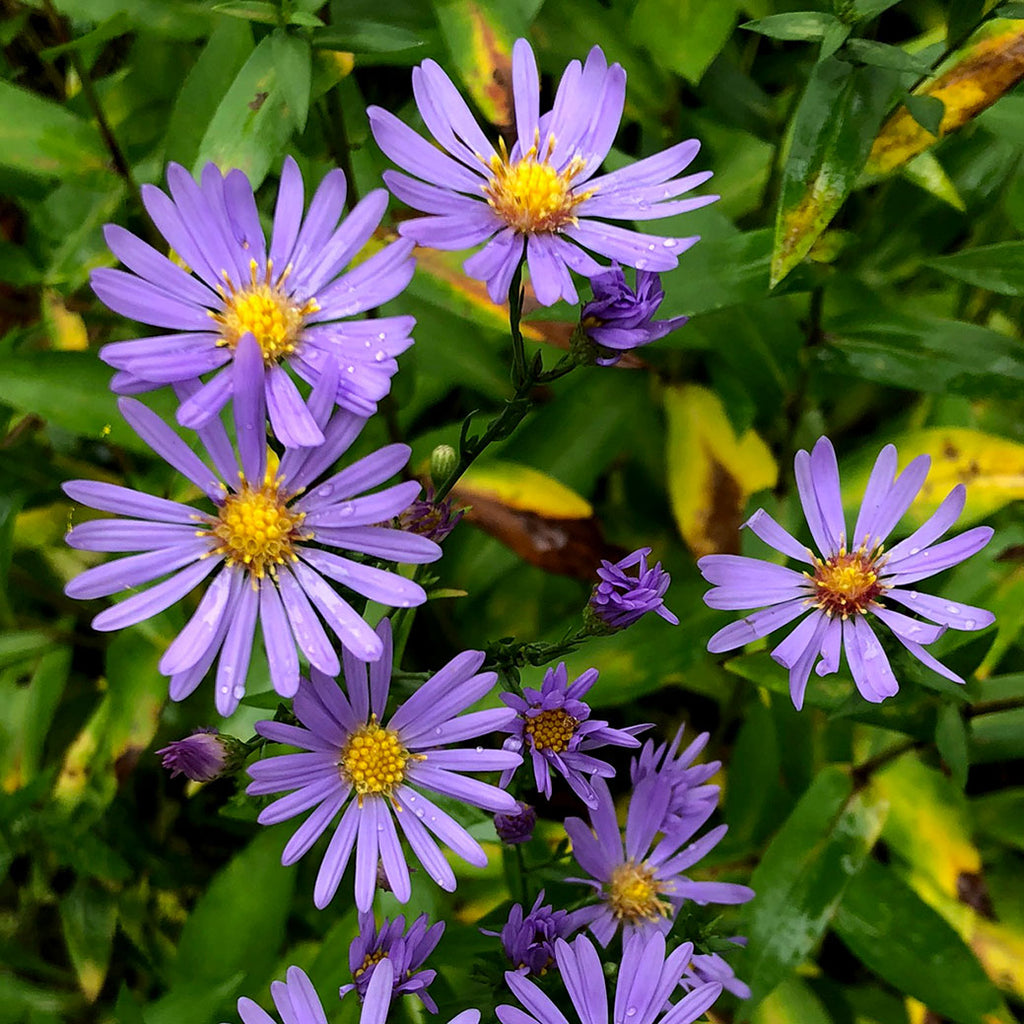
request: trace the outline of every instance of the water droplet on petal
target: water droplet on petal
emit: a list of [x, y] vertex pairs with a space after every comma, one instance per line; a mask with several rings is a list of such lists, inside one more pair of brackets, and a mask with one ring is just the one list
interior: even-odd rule
[[233, 695], [235, 699], [241, 700], [245, 695], [245, 689], [244, 685], [236, 685], [233, 690]]
[[483, 752], [483, 747], [478, 745], [475, 749], [478, 754]]
[[946, 612], [953, 615], [958, 615], [961, 613], [961, 609], [957, 606], [953, 604], [947, 604], [945, 608]]
[[663, 240], [664, 247], [671, 249], [676, 247], [678, 243], [678, 240], [673, 238], [668, 238]]

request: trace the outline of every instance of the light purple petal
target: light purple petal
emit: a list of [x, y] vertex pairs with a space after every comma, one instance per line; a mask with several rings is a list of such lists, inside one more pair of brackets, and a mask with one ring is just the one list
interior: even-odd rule
[[133, 520], [115, 520], [104, 519], [88, 521], [77, 525], [65, 536], [65, 542], [72, 548], [100, 552], [138, 552], [175, 547], [181, 543], [195, 540], [197, 523], [187, 526], [182, 524], [156, 523]]
[[822, 437], [816, 442], [810, 457], [810, 464], [813, 488], [826, 533], [833, 541], [834, 547], [826, 553], [833, 556], [846, 545], [846, 529], [842, 506], [838, 465], [834, 448], [828, 438]]
[[956, 565], [970, 557], [987, 545], [994, 533], [991, 527], [983, 526], [974, 528], [947, 540], [924, 549], [915, 554], [908, 554], [897, 563], [887, 563], [881, 572], [882, 583], [902, 585], [924, 579]]
[[265, 387], [264, 383], [265, 373], [263, 358], [258, 344], [252, 334], [247, 332], [240, 340], [235, 352], [232, 387], [234, 396], [233, 408], [240, 461], [245, 481], [251, 486], [257, 488], [262, 485], [266, 468]]
[[290, 376], [279, 364], [274, 364], [266, 370], [266, 388], [267, 410], [273, 432], [280, 442], [287, 447], [313, 447], [323, 443], [324, 436]]
[[809, 529], [820, 552], [826, 557], [836, 554], [839, 548], [839, 538], [831, 534], [822, 513], [817, 496], [811, 457], [805, 450], [798, 450], [794, 460], [794, 473], [801, 504]]
[[350, 589], [374, 601], [396, 607], [406, 607], [417, 606], [426, 600], [426, 593], [419, 584], [398, 574], [352, 561], [330, 552], [304, 547], [301, 552], [303, 560], [327, 577], [343, 584]]
[[679, 256], [699, 240], [697, 236], [682, 238], [649, 235], [618, 226], [581, 218], [577, 223], [563, 228], [563, 233], [589, 249], [639, 269], [646, 269], [660, 272], [674, 269], [677, 265]]
[[995, 616], [987, 610], [944, 598], [915, 591], [894, 588], [885, 592], [884, 597], [898, 602], [928, 619], [954, 629], [971, 631], [987, 628], [995, 621]]
[[[245, 693], [245, 684], [250, 662], [259, 605], [259, 595], [257, 587], [251, 585], [243, 587], [233, 608], [233, 613], [219, 658], [215, 686], [215, 702], [218, 712], [225, 717], [233, 713]], [[274, 585], [268, 580], [264, 580], [261, 585], [268, 586]]]
[[874, 546], [872, 541], [874, 524], [878, 521], [885, 500], [894, 483], [897, 469], [897, 451], [894, 445], [888, 443], [880, 452], [875, 461], [864, 493], [851, 541], [851, 548], [855, 549], [861, 545], [869, 549]]
[[358, 657], [365, 661], [373, 661], [380, 657], [382, 650], [381, 641], [368, 625], [318, 574], [301, 562], [296, 562], [291, 566], [294, 577], [343, 644]]
[[311, 664], [329, 676], [335, 676], [340, 672], [341, 666], [330, 642], [316, 614], [301, 587], [287, 568], [279, 567], [277, 578], [280, 594], [297, 643]]
[[792, 535], [781, 526], [764, 509], [758, 509], [743, 526], [750, 529], [760, 539], [776, 550], [796, 560], [809, 564], [813, 564], [813, 554], [808, 547], [799, 543]]
[[888, 553], [887, 566], [893, 566], [905, 557], [916, 554], [923, 549], [931, 545], [949, 529], [957, 519], [962, 511], [966, 500], [966, 487], [962, 484], [957, 484], [950, 492], [926, 522], [907, 538], [894, 546]]
[[346, 868], [356, 838], [360, 816], [360, 807], [353, 800], [346, 809], [330, 842], [317, 876], [314, 889], [314, 905], [321, 910], [328, 905], [334, 896]]
[[291, 256], [301, 223], [304, 201], [304, 193], [302, 175], [295, 160], [290, 155], [285, 157], [280, 180], [274, 218], [270, 258], [279, 274], [291, 260]]
[[238, 569], [226, 569], [214, 577], [189, 621], [167, 648], [159, 663], [159, 670], [165, 675], [174, 675], [191, 667], [201, 660], [221, 631], [221, 626], [228, 609], [233, 607], [232, 592], [238, 593], [238, 580], [247, 574]]
[[210, 542], [206, 537], [194, 538], [181, 543], [170, 549], [160, 549], [118, 559], [87, 569], [67, 584], [65, 594], [70, 597], [84, 600], [112, 595], [149, 582], [203, 558], [210, 550]]
[[858, 689], [867, 700], [878, 703], [897, 692], [899, 687], [885, 653], [871, 627], [863, 616], [857, 615], [843, 621], [843, 642], [851, 672]]
[[908, 465], [881, 502], [877, 514], [864, 526], [865, 532], [870, 532], [871, 540], [870, 546], [882, 543], [910, 506], [924, 482], [930, 468], [930, 456], [922, 455], [916, 458]]
[[96, 481], [77, 480], [64, 483], [61, 488], [71, 499], [94, 509], [163, 522], [196, 525], [197, 511], [188, 505], [153, 496], [117, 485]]
[[276, 586], [273, 581], [267, 580], [260, 588], [260, 623], [272, 684], [277, 694], [286, 698], [294, 696], [299, 686], [299, 666], [295, 642], [287, 616]]
[[806, 599], [801, 597], [754, 613], [719, 630], [708, 642], [707, 648], [710, 653], [720, 653], [737, 648], [765, 636], [801, 615], [808, 607]]

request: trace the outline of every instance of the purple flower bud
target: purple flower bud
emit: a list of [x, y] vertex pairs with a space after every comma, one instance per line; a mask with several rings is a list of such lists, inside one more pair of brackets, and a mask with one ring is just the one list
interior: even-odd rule
[[[554, 910], [551, 905], [542, 905], [545, 894], [542, 889], [530, 911], [524, 915], [524, 907], [518, 903], [512, 906], [509, 917], [500, 934], [503, 950], [518, 972], [533, 975], [543, 975], [555, 964], [554, 947], [556, 939], [568, 939], [585, 921], [585, 914], [581, 915], [579, 911], [570, 913], [562, 909]], [[493, 935], [497, 933], [482, 930], [484, 934]]]
[[503, 842], [513, 845], [525, 842], [532, 838], [533, 832], [536, 822], [536, 812], [532, 806], [522, 801], [517, 801], [517, 810], [513, 812], [496, 814], [494, 818], [495, 829]]
[[228, 760], [228, 750], [217, 729], [212, 727], [198, 729], [191, 735], [183, 739], [175, 741], [156, 752], [162, 756], [162, 766], [169, 770], [172, 778], [182, 774], [192, 781], [201, 782], [212, 781], [223, 774]]
[[599, 348], [588, 361], [604, 366], [616, 364], [622, 352], [642, 346], [661, 338], [685, 323], [688, 317], [682, 316], [662, 321], [652, 320], [665, 295], [657, 273], [637, 269], [635, 292], [627, 283], [624, 272], [616, 262], [608, 270], [590, 279], [594, 298], [581, 309], [581, 332]]
[[[646, 559], [651, 550], [649, 547], [636, 550], [615, 564], [604, 559], [598, 571], [599, 581], [592, 591], [585, 617], [592, 630], [599, 633], [621, 630], [633, 624], [649, 611], [653, 611], [671, 624], [678, 625], [678, 618], [663, 605], [663, 597], [671, 581], [669, 574], [662, 569], [660, 562], [649, 568]], [[625, 570], [639, 564], [636, 576], [630, 575]]]
[[428, 487], [424, 498], [412, 502], [398, 517], [398, 526], [405, 531], [421, 535], [437, 543], [443, 541], [452, 531], [462, 518], [464, 509], [454, 510], [450, 499], [446, 498], [435, 504], [433, 500], [433, 489]]

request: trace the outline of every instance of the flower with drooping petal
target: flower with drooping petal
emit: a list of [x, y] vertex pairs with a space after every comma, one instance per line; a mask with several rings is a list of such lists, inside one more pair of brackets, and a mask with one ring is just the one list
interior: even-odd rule
[[[603, 559], [597, 573], [599, 581], [593, 589], [587, 608], [587, 616], [596, 621], [603, 631], [616, 631], [626, 628], [651, 611], [672, 625], [678, 625], [678, 618], [664, 606], [663, 599], [671, 582], [670, 575], [661, 568], [661, 562], [649, 568], [646, 559], [652, 549], [647, 547], [636, 550], [615, 564]], [[625, 571], [635, 566], [639, 567], [635, 576]]]
[[387, 961], [384, 967], [392, 969], [395, 977], [394, 994], [416, 994], [430, 1013], [437, 1013], [437, 1006], [429, 994], [428, 987], [437, 975], [435, 969], [419, 970], [436, 947], [445, 930], [445, 922], [438, 922], [428, 927], [426, 914], [421, 914], [405, 933], [405, 919], [402, 914], [392, 920], [387, 920], [378, 931], [372, 912], [360, 912], [359, 917], [359, 932], [349, 947], [349, 965], [354, 981], [340, 988], [339, 994], [342, 998], [354, 989], [364, 1001], [372, 977], [382, 961]]
[[626, 75], [619, 63], [609, 66], [599, 46], [591, 50], [584, 65], [572, 60], [561, 77], [551, 112], [540, 115], [538, 70], [530, 44], [521, 38], [513, 46], [512, 70], [516, 139], [510, 153], [501, 141], [497, 149], [489, 142], [450, 79], [435, 61], [427, 60], [413, 70], [413, 89], [420, 113], [440, 150], [384, 109], [370, 106], [367, 113], [376, 142], [391, 160], [409, 174], [385, 171], [385, 183], [400, 200], [428, 215], [402, 222], [400, 233], [420, 245], [453, 251], [488, 243], [463, 264], [467, 275], [485, 282], [492, 300], [503, 303], [524, 249], [536, 298], [546, 306], [562, 298], [574, 304], [579, 299], [569, 270], [591, 278], [605, 269], [584, 250], [590, 250], [636, 268], [660, 271], [674, 269], [679, 256], [699, 238], [659, 237], [603, 222], [607, 219], [632, 221], [663, 218], [706, 205], [718, 196], [679, 197], [709, 179], [710, 171], [677, 177], [695, 158], [700, 144], [691, 139], [605, 175], [597, 174], [616, 136], [624, 107]]
[[[590, 719], [590, 708], [582, 699], [598, 679], [598, 670], [591, 668], [570, 684], [565, 662], [546, 671], [540, 689], [524, 688], [522, 698], [513, 692], [503, 692], [500, 699], [517, 713], [506, 729], [512, 734], [504, 741], [504, 749], [517, 752], [529, 751], [537, 789], [549, 799], [552, 793], [551, 770], [561, 773], [575, 793], [590, 807], [596, 806], [597, 798], [586, 776], [614, 777], [615, 771], [611, 765], [590, 755], [587, 751], [607, 745], [637, 748], [640, 744], [634, 735], [650, 727], [648, 723], [621, 729], [611, 728], [606, 720]], [[516, 773], [512, 768], [501, 776], [501, 786], [506, 787]]]
[[[563, 909], [556, 910], [550, 905], [542, 905], [546, 893], [541, 889], [531, 910], [525, 914], [523, 904], [513, 904], [507, 922], [502, 928], [500, 935], [503, 951], [518, 973], [536, 975], [544, 975], [554, 962], [554, 944], [557, 939], [569, 939], [579, 926], [578, 912], [569, 912]], [[500, 934], [482, 929], [483, 934], [492, 935]]]
[[602, 778], [593, 780], [599, 804], [590, 811], [591, 827], [575, 816], [564, 822], [576, 861], [592, 878], [575, 880], [591, 885], [598, 893], [601, 902], [581, 910], [598, 942], [606, 946], [621, 925], [627, 938], [636, 933], [666, 932], [685, 899], [700, 904], [737, 904], [747, 902], [755, 895], [749, 887], [732, 883], [694, 881], [682, 874], [714, 848], [727, 832], [727, 825], [718, 826], [681, 849], [705, 821], [692, 817], [685, 826], [654, 841], [662, 828], [673, 792], [671, 784], [656, 774], [643, 778], [631, 793], [623, 844], [610, 791]]
[[[440, 556], [440, 548], [427, 538], [376, 525], [400, 512], [420, 489], [416, 482], [400, 483], [366, 495], [407, 464], [410, 448], [391, 444], [316, 482], [354, 442], [366, 420], [334, 405], [336, 368], [327, 368], [313, 392], [310, 407], [327, 440], [321, 447], [287, 449], [276, 468], [268, 464], [262, 386], [262, 362], [256, 342], [248, 335], [241, 341], [234, 361], [237, 455], [218, 417], [199, 432], [215, 472], [157, 415], [135, 399], [121, 398], [119, 409], [142, 439], [207, 497], [210, 511], [107, 483], [81, 480], [66, 483], [63, 490], [77, 503], [130, 518], [94, 520], [75, 526], [66, 537], [71, 547], [104, 552], [140, 552], [84, 571], [66, 586], [67, 595], [85, 600], [132, 591], [131, 596], [95, 616], [92, 627], [106, 632], [144, 621], [176, 603], [206, 579], [211, 579], [193, 615], [164, 653], [158, 667], [170, 680], [170, 696], [177, 701], [192, 693], [217, 659], [215, 703], [222, 716], [232, 714], [243, 695], [257, 621], [260, 625], [273, 685], [281, 696], [293, 696], [299, 684], [298, 648], [321, 672], [337, 673], [341, 666], [320, 617], [354, 657], [375, 661], [384, 650], [378, 636], [329, 580], [336, 581], [365, 598], [401, 608], [424, 602], [425, 591], [411, 580], [334, 552], [338, 550], [407, 563], [431, 562]], [[166, 577], [143, 591], [136, 588]]]
[[[693, 944], [687, 941], [667, 954], [664, 935], [656, 933], [648, 936], [633, 935], [624, 940], [622, 960], [618, 972], [612, 1012], [609, 1016], [607, 982], [598, 952], [586, 936], [578, 936], [571, 944], [562, 939], [555, 941], [555, 958], [563, 981], [580, 1024], [606, 1024], [610, 1021], [640, 1024], [692, 1024], [712, 1006], [722, 992], [722, 984], [711, 982], [700, 986], [675, 1003], [669, 1002], [693, 953]], [[519, 973], [507, 972], [504, 980], [526, 1011], [511, 1005], [497, 1005], [496, 1013], [501, 1024], [568, 1024], [567, 1019], [548, 996], [533, 982]]]
[[268, 248], [249, 181], [239, 169], [223, 176], [214, 163], [205, 165], [198, 184], [184, 168], [172, 162], [167, 169], [170, 197], [154, 186], [142, 185], [143, 203], [156, 226], [187, 270], [123, 228], [109, 224], [104, 231], [109, 247], [127, 269], [97, 268], [90, 277], [94, 292], [114, 312], [176, 333], [108, 344], [99, 352], [102, 359], [117, 369], [113, 389], [132, 394], [173, 383], [189, 382], [212, 372], [205, 385], [183, 398], [177, 421], [195, 430], [209, 423], [237, 391], [231, 366], [243, 336], [253, 334], [261, 355], [261, 386], [275, 435], [287, 447], [322, 444], [323, 432], [283, 364], [314, 385], [329, 365], [337, 371], [334, 402], [364, 418], [373, 414], [397, 369], [395, 357], [411, 345], [412, 316], [361, 320], [349, 319], [398, 296], [414, 273], [410, 242], [403, 240], [382, 249], [343, 274], [343, 270], [371, 238], [385, 211], [388, 193], [381, 188], [366, 195], [340, 224], [346, 192], [344, 173], [334, 169], [323, 178], [303, 218], [304, 187], [298, 165], [288, 156], [283, 167], [270, 243]]
[[[958, 564], [985, 547], [994, 532], [988, 526], [976, 527], [937, 544], [962, 511], [967, 493], [962, 483], [953, 488], [930, 518], [912, 534], [886, 552], [884, 542], [914, 500], [927, 475], [931, 458], [919, 455], [897, 476], [897, 451], [887, 444], [875, 460], [852, 534], [848, 535], [842, 505], [837, 459], [831, 441], [822, 436], [809, 454], [802, 449], [795, 457], [795, 480], [808, 527], [820, 554], [801, 544], [761, 508], [745, 525], [777, 551], [811, 567], [801, 572], [759, 559], [733, 555], [707, 555], [697, 562], [705, 579], [716, 586], [703, 597], [710, 607], [723, 610], [760, 609], [716, 632], [707, 645], [714, 654], [741, 647], [804, 615], [802, 621], [771, 653], [774, 660], [789, 670], [790, 694], [796, 708], [801, 709], [809, 676], [816, 662], [819, 677], [837, 672], [843, 650], [856, 686], [865, 699], [877, 703], [898, 692], [898, 681], [868, 618], [875, 617], [923, 664], [953, 682], [965, 681], [924, 649], [950, 628], [969, 631], [987, 628], [995, 618], [986, 610], [908, 589], [909, 585]], [[924, 622], [894, 609], [893, 602], [931, 621]]]
[[460, 773], [509, 769], [522, 762], [518, 754], [502, 750], [449, 747], [501, 728], [515, 713], [505, 707], [462, 713], [494, 687], [496, 673], [479, 671], [486, 655], [472, 650], [456, 656], [400, 705], [385, 725], [383, 721], [390, 685], [392, 648], [389, 619], [383, 619], [376, 629], [384, 650], [380, 660], [367, 666], [343, 651], [347, 697], [335, 681], [314, 668], [295, 696], [294, 712], [302, 727], [268, 721], [258, 722], [256, 731], [265, 738], [300, 748], [305, 753], [270, 756], [248, 767], [253, 780], [246, 792], [259, 796], [295, 790], [266, 807], [257, 820], [269, 826], [313, 809], [283, 850], [282, 863], [289, 866], [303, 856], [343, 810], [315, 882], [314, 902], [321, 910], [332, 900], [355, 848], [355, 901], [361, 912], [371, 908], [379, 858], [396, 899], [404, 903], [411, 897], [409, 871], [396, 828], [396, 821], [426, 872], [447, 892], [456, 889], [455, 875], [430, 833], [469, 863], [483, 867], [488, 861], [483, 849], [462, 826], [423, 793], [428, 790], [492, 812], [513, 810], [516, 800], [503, 790]]
[[708, 819], [718, 805], [721, 787], [706, 783], [721, 767], [721, 762], [694, 763], [707, 744], [711, 734], [706, 732], [698, 735], [682, 753], [678, 753], [685, 727], [680, 726], [672, 742], [655, 747], [652, 739], [645, 742], [638, 757], [631, 762], [631, 780], [635, 788], [646, 777], [657, 776], [669, 787], [670, 793], [665, 817], [657, 831], [668, 833], [688, 827], [691, 821], [697, 821], [697, 827]]
[[[320, 999], [309, 978], [301, 968], [293, 966], [286, 971], [286, 981], [274, 981], [271, 985], [271, 993], [282, 1024], [327, 1024], [327, 1019]], [[237, 1010], [244, 1024], [277, 1024], [274, 1018], [248, 997], [240, 997], [237, 1004]]]
[[609, 269], [590, 278], [593, 298], [581, 308], [580, 319], [582, 333], [593, 342], [592, 361], [601, 366], [610, 366], [618, 362], [622, 353], [648, 344], [664, 337], [687, 322], [686, 315], [655, 322], [653, 317], [665, 296], [658, 273], [637, 269], [635, 290], [629, 286], [622, 268], [615, 261]]

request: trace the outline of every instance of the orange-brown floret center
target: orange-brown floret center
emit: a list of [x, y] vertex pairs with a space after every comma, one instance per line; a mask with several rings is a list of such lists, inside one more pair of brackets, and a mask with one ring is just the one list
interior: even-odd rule
[[559, 754], [568, 748], [580, 722], [559, 707], [542, 711], [535, 715], [526, 719], [524, 730], [531, 740], [535, 749]]
[[878, 580], [879, 567], [876, 559], [863, 550], [848, 553], [844, 551], [825, 560], [815, 559], [815, 572], [811, 578], [815, 589], [815, 600], [817, 605], [830, 616], [846, 618], [851, 615], [864, 613], [872, 601], [884, 592], [885, 587]]

